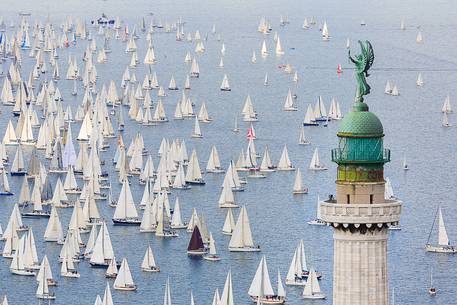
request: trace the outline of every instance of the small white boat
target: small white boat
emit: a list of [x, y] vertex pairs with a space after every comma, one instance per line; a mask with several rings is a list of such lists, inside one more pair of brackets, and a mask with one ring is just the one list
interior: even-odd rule
[[149, 272], [160, 272], [160, 268], [156, 265], [155, 259], [153, 254], [152, 249], [150, 245], [148, 245], [148, 247], [144, 256], [141, 266], [142, 271]]
[[113, 288], [117, 290], [128, 291], [133, 291], [137, 289], [137, 287], [133, 281], [133, 280], [129, 267], [128, 263], [126, 258], [123, 258], [118, 274], [113, 285]]
[[297, 168], [297, 170], [294, 183], [293, 192], [294, 196], [296, 194], [307, 194], [308, 192], [308, 188], [304, 187], [302, 183], [302, 180], [300, 168]]
[[319, 194], [317, 198], [316, 214], [316, 218], [313, 220], [306, 222], [310, 225], [315, 225], [322, 226], [326, 225], [326, 221], [325, 223], [321, 218], [320, 207], [320, 201]]
[[234, 252], [256, 252], [260, 251], [260, 246], [255, 246], [252, 236], [249, 220], [247, 213], [246, 207], [243, 206], [238, 217], [238, 219], [234, 228], [229, 244], [229, 251]]
[[304, 127], [302, 126], [301, 128], [300, 126], [299, 142], [298, 140], [299, 145], [309, 145], [310, 143], [310, 142], [305, 136]]
[[314, 268], [311, 268], [303, 291], [302, 296], [305, 299], [325, 299], [326, 295], [321, 291], [317, 276], [315, 271]]
[[217, 254], [216, 247], [214, 239], [212, 235], [212, 233], [210, 233], [209, 251], [208, 254], [207, 254], [202, 257], [206, 260], [211, 261], [220, 261], [221, 259], [219, 255]]
[[231, 91], [231, 87], [230, 87], [228, 79], [227, 74], [224, 74], [224, 75], [220, 88], [221, 91]]
[[[448, 237], [443, 218], [442, 213], [441, 207], [439, 206], [436, 214], [434, 220], [429, 236], [427, 243], [425, 248], [427, 252], [446, 253], [457, 253], [457, 248], [451, 245]], [[438, 218], [438, 244], [439, 245], [435, 246], [430, 243], [431, 234], [437, 218]]]
[[274, 293], [274, 291], [271, 283], [267, 265], [265, 256], [262, 257], [250, 286], [248, 293], [254, 303], [261, 304], [283, 304], [285, 301], [285, 292], [283, 287], [278, 273], [279, 280], [278, 281], [278, 294]]
[[421, 73], [419, 73], [416, 81], [416, 85], [420, 87], [422, 87], [424, 84], [423, 78]]
[[450, 101], [450, 97], [451, 96], [447, 95], [443, 104], [442, 108], [442, 112], [445, 113], [449, 113], [453, 112], [452, 109], [451, 103]]
[[404, 156], [402, 166], [403, 170], [405, 170], [405, 171], [409, 170], [409, 168], [406, 158], [406, 156]]
[[318, 152], [318, 148], [315, 148], [309, 167], [310, 170], [318, 171], [327, 170], [328, 168], [321, 164], [320, 161]]
[[430, 268], [430, 286], [428, 291], [430, 296], [435, 296], [437, 292], [436, 289], [433, 284], [433, 277], [432, 268]]
[[450, 124], [448, 120], [448, 116], [446, 112], [443, 113], [442, 122], [442, 126], [445, 127], [450, 127], [453, 125], [451, 124]]

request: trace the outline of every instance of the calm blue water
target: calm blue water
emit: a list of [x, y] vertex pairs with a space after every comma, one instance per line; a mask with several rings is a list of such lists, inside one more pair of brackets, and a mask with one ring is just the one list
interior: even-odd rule
[[[190, 95], [198, 107], [204, 101], [215, 122], [200, 125], [205, 138], [198, 140], [190, 138], [194, 120], [176, 121], [144, 128], [128, 120], [124, 138], [126, 144], [137, 131], [143, 131], [146, 147], [154, 153], [154, 162], [158, 164], [156, 153], [163, 137], [185, 139], [189, 153], [196, 147], [201, 166], [205, 166], [212, 145], [216, 145], [224, 167], [246, 147], [245, 132], [248, 125], [241, 123], [239, 135], [231, 132], [234, 117], [241, 112], [246, 95], [250, 94], [260, 119], [255, 125], [258, 137], [256, 144], [259, 153], [268, 143], [274, 163], [278, 161], [283, 145], [287, 144], [292, 162], [301, 169], [310, 193], [304, 196], [291, 196], [294, 173], [276, 172], [261, 180], [250, 180], [245, 192], [236, 194], [237, 201], [247, 206], [255, 242], [262, 246], [261, 254], [228, 252], [228, 237], [220, 234], [226, 211], [216, 207], [223, 175], [205, 175], [207, 185], [180, 192], [173, 191], [170, 202], [179, 194], [184, 219], [189, 219], [192, 208], [205, 213], [209, 229], [213, 232], [222, 261], [215, 263], [188, 258], [186, 248], [190, 235], [183, 232], [174, 240], [161, 240], [150, 234], [140, 234], [137, 227], [109, 227], [117, 259], [127, 256], [135, 281], [139, 287], [137, 292], [113, 292], [114, 304], [156, 304], [162, 302], [165, 280], [169, 275], [172, 285], [172, 299], [175, 304], [188, 304], [191, 288], [198, 304], [210, 304], [215, 288], [222, 289], [228, 269], [232, 269], [235, 304], [249, 304], [247, 291], [262, 253], [266, 255], [273, 282], [279, 267], [284, 280], [295, 246], [304, 238], [309, 262], [323, 273], [321, 287], [328, 297], [325, 301], [304, 301], [300, 298], [301, 288], [287, 287], [288, 304], [331, 304], [332, 288], [332, 232], [330, 228], [309, 226], [305, 222], [314, 217], [317, 195], [324, 197], [334, 192], [335, 166], [330, 161], [330, 149], [336, 146], [338, 122], [332, 122], [328, 128], [310, 128], [305, 131], [313, 144], [306, 147], [297, 145], [298, 131], [307, 106], [321, 94], [328, 105], [332, 96], [338, 99], [344, 112], [349, 111], [355, 88], [353, 73], [347, 69], [339, 78], [336, 73], [337, 63], [348, 67], [345, 45], [347, 36], [351, 39], [354, 52], [358, 52], [355, 40], [368, 38], [373, 44], [376, 58], [369, 81], [373, 93], [365, 100], [384, 123], [386, 146], [392, 150], [392, 162], [386, 166], [385, 173], [392, 181], [396, 195], [404, 201], [401, 231], [391, 233], [389, 247], [389, 286], [395, 287], [397, 304], [455, 304], [456, 268], [457, 257], [425, 253], [424, 248], [437, 205], [442, 204], [450, 240], [457, 240], [455, 174], [457, 170], [455, 152], [456, 128], [442, 129], [440, 109], [446, 95], [456, 96], [457, 66], [456, 49], [457, 15], [453, 1], [385, 1], [381, 3], [326, 1], [182, 1], [171, 3], [167, 1], [63, 1], [1, 0], [2, 16], [8, 21], [18, 21], [17, 12], [23, 10], [32, 11], [32, 20], [48, 16], [58, 25], [67, 14], [89, 20], [104, 12], [110, 16], [118, 16], [131, 26], [150, 11], [163, 21], [174, 21], [181, 15], [186, 23], [185, 32], [209, 33], [214, 22], [227, 48], [224, 69], [218, 69], [221, 44], [210, 34], [205, 44], [206, 52], [198, 57], [201, 73], [200, 79], [191, 81]], [[90, 268], [87, 262], [79, 263], [80, 280], [59, 278], [60, 266], [57, 261], [60, 245], [41, 242], [47, 220], [25, 220], [34, 230], [40, 259], [47, 253], [59, 284], [54, 290], [57, 296], [56, 304], [93, 304], [96, 294], [102, 294], [106, 283], [104, 271]], [[184, 55], [195, 48], [194, 44], [176, 42], [173, 34], [156, 33], [153, 37], [158, 62], [153, 68], [157, 73], [160, 84], [166, 87], [172, 74], [181, 88], [190, 67], [184, 63]], [[10, 275], [8, 259], [0, 261], [0, 294], [7, 294], [11, 304], [35, 304], [36, 279]], [[124, 54], [125, 44], [112, 40], [108, 63], [96, 66], [99, 76], [98, 89], [112, 79], [118, 84], [131, 56]], [[265, 14], [280, 37], [286, 54], [280, 58], [271, 56], [262, 61], [259, 52], [263, 36], [256, 31], [259, 20]], [[283, 73], [277, 66], [288, 62], [299, 72], [298, 99], [299, 111], [292, 113], [282, 112], [282, 106], [288, 90], [293, 86], [290, 76]], [[148, 242], [152, 245], [156, 259], [162, 271], [158, 274], [141, 273], [140, 264]], [[300, 28], [305, 17], [315, 16], [319, 24], [328, 20], [331, 42], [323, 43], [317, 26], [305, 32]], [[83, 95], [71, 96], [72, 83], [63, 79], [57, 83], [64, 97], [64, 105], [70, 104], [74, 112]], [[59, 65], [61, 73], [65, 73], [68, 54], [77, 55], [79, 60], [87, 42], [79, 41], [77, 46], [61, 51]], [[319, 148], [321, 160], [330, 168], [327, 172], [312, 173], [307, 168], [315, 147]], [[0, 221], [4, 228], [18, 196], [0, 199]], [[163, 99], [167, 114], [171, 119], [181, 92], [167, 92], [168, 96]], [[438, 295], [433, 300], [427, 294], [429, 266], [433, 267]], [[397, 82], [401, 96], [387, 97], [383, 92], [386, 80]], [[12, 109], [1, 106], [0, 129], [5, 130]], [[224, 73], [229, 75], [232, 92], [223, 93], [218, 90]], [[23, 53], [23, 76], [27, 77], [32, 65], [27, 53]], [[140, 62], [145, 57], [146, 45], [144, 37], [137, 41]], [[141, 198], [143, 189], [133, 179], [132, 188], [137, 203]], [[111, 219], [114, 209], [98, 203], [103, 217]], [[63, 224], [68, 224], [72, 209], [61, 209], [59, 213]], [[115, 139], [110, 139], [111, 148], [101, 156], [109, 162], [115, 150]], [[21, 178], [10, 177], [10, 183], [15, 193], [19, 193]], [[417, 26], [421, 26], [425, 43], [416, 45]], [[279, 28], [280, 14], [289, 16], [290, 25]], [[415, 83], [418, 72], [423, 74], [425, 86], [419, 89]], [[406, 173], [400, 168], [405, 153], [411, 169]], [[135, 73], [142, 82], [146, 69], [140, 64]], [[112, 176], [114, 196], [120, 191], [116, 176]], [[273, 55], [273, 34], [266, 38], [269, 49]], [[254, 49], [259, 57], [256, 65], [249, 62]], [[262, 86], [265, 72], [269, 73], [270, 87]], [[407, 31], [399, 30], [401, 18], [405, 18]], [[80, 123], [71, 126], [76, 137]], [[457, 124], [456, 115], [450, 115], [450, 123]], [[359, 25], [362, 17], [367, 23], [366, 28]], [[112, 165], [107, 161], [106, 169], [112, 172]], [[14, 148], [7, 150], [13, 159]], [[96, 36], [99, 48], [103, 41]]]

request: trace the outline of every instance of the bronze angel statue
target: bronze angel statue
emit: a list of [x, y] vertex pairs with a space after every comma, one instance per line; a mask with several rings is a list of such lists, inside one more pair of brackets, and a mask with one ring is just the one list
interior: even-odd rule
[[371, 89], [365, 78], [369, 76], [368, 71], [372, 65], [374, 60], [374, 54], [372, 46], [369, 41], [358, 41], [361, 47], [361, 54], [355, 56], [355, 58], [351, 57], [350, 49], [348, 53], [349, 59], [353, 62], [355, 66], [357, 85], [356, 101], [363, 102], [363, 96], [369, 94]]

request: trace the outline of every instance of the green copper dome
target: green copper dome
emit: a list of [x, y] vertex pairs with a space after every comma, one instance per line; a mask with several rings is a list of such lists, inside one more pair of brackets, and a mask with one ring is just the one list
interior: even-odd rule
[[353, 111], [347, 114], [341, 122], [339, 129], [338, 136], [343, 137], [349, 137], [353, 136], [358, 137], [381, 137], [384, 135], [383, 130], [383, 126], [381, 122], [377, 116], [373, 113], [369, 112], [368, 105], [364, 103], [356, 102], [353, 107]]

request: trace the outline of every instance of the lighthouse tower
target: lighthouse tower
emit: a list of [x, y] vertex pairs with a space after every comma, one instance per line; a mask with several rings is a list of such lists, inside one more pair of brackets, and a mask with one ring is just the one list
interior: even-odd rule
[[385, 182], [383, 172], [384, 164], [390, 161], [390, 150], [383, 147], [383, 125], [377, 116], [370, 111], [368, 106], [359, 95], [354, 104], [351, 112], [342, 120], [337, 134], [339, 142], [338, 147], [332, 150], [332, 161], [337, 164], [336, 197], [320, 202], [320, 211], [322, 220], [334, 227], [333, 305], [388, 305], [387, 247], [388, 233], [388, 227], [399, 223], [402, 202], [394, 199], [385, 199]]

